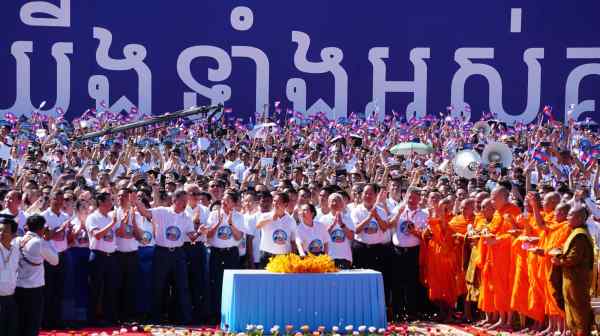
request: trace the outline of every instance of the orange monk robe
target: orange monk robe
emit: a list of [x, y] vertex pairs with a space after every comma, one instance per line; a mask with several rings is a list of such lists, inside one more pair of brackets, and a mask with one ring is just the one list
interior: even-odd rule
[[[427, 276], [428, 268], [430, 267], [428, 263], [429, 258], [428, 256], [429, 250], [426, 248], [423, 248], [419, 249], [419, 278], [424, 287], [429, 287], [428, 283], [427, 282]], [[451, 216], [452, 215], [448, 214], [446, 224], [450, 220]], [[421, 244], [424, 245], [427, 243], [422, 241], [421, 240]]]
[[[565, 313], [559, 306], [552, 294], [552, 285], [550, 281], [550, 275], [552, 269], [551, 256], [546, 254], [540, 258], [540, 268], [539, 272], [540, 276], [544, 281], [543, 285], [545, 296], [545, 311], [547, 315], [564, 317]], [[544, 241], [539, 245], [547, 252], [554, 248], [562, 248], [571, 231], [567, 221], [559, 222], [553, 221], [546, 226]]]
[[[519, 313], [520, 314], [528, 316], [529, 312], [528, 305], [528, 296], [530, 283], [528, 269], [528, 257], [529, 253], [523, 248], [523, 241], [518, 239], [514, 239], [511, 248], [511, 257], [513, 264], [512, 288], [510, 305], [510, 309]], [[517, 217], [516, 221], [517, 227], [523, 230], [525, 236], [533, 232], [532, 223], [535, 223], [535, 216], [522, 214]]]
[[457, 299], [460, 294], [457, 284], [457, 279], [459, 267], [458, 260], [459, 247], [455, 242], [452, 232], [448, 226], [443, 227], [440, 219], [432, 217], [429, 221], [429, 228], [431, 232], [431, 238], [425, 242], [425, 246], [427, 250], [427, 270], [425, 274], [425, 279], [428, 286], [429, 299], [434, 302], [443, 302], [452, 307], [456, 304]]
[[[503, 208], [496, 211], [492, 220], [489, 226], [490, 233], [495, 235], [496, 239], [495, 243], [487, 246], [487, 252], [483, 267], [482, 276], [482, 292], [487, 300], [492, 297], [492, 303], [491, 310], [483, 311], [510, 312], [511, 291], [512, 287], [510, 282], [511, 266], [511, 254], [512, 236], [506, 232], [513, 228], [514, 220], [520, 213], [520, 209], [514, 204], [508, 203]], [[506, 215], [509, 220], [504, 220]], [[491, 307], [485, 307], [487, 309]]]
[[[466, 243], [465, 239], [461, 239], [458, 247], [459, 255], [458, 265], [459, 265], [457, 280], [457, 285], [459, 289], [460, 295], [465, 294], [467, 290], [465, 280], [465, 263], [469, 261], [471, 252], [470, 244]], [[448, 224], [453, 233], [466, 234], [468, 226], [474, 224], [474, 218], [468, 219], [461, 215], [457, 215], [450, 220]]]
[[[527, 294], [527, 301], [528, 303], [526, 315], [532, 319], [539, 322], [543, 322], [545, 317], [545, 301], [544, 282], [542, 278], [540, 278], [539, 269], [540, 258], [537, 254], [528, 252], [527, 255], [527, 277], [529, 282], [529, 286]], [[542, 234], [542, 229], [538, 227], [533, 214], [529, 217], [533, 219], [530, 222], [530, 231], [527, 236], [538, 237]], [[531, 244], [532, 248], [536, 244]]]

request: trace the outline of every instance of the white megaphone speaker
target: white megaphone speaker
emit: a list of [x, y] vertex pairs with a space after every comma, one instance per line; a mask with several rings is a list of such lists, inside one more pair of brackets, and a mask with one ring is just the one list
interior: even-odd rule
[[482, 161], [481, 157], [476, 151], [472, 150], [464, 150], [457, 153], [453, 160], [453, 166], [455, 174], [461, 177], [469, 179], [475, 178], [477, 170], [480, 165]]
[[511, 150], [508, 145], [500, 142], [492, 142], [485, 146], [482, 155], [482, 160], [484, 164], [497, 163], [501, 163], [502, 167], [506, 168], [510, 167], [513, 159], [513, 155]]
[[472, 132], [476, 134], [481, 133], [486, 137], [488, 137], [491, 133], [491, 128], [488, 122], [486, 121], [478, 121], [473, 125]]

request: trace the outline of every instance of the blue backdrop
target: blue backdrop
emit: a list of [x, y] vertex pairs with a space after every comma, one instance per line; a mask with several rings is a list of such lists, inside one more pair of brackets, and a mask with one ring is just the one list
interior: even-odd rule
[[[128, 111], [136, 105], [142, 113], [160, 113], [177, 110], [193, 103], [194, 90], [199, 105], [222, 101], [233, 110], [233, 115], [247, 119], [269, 102], [268, 111], [275, 114], [277, 100], [283, 112], [289, 109], [308, 114], [322, 111], [334, 117], [355, 113], [391, 114], [393, 110], [404, 114], [410, 104], [408, 116], [440, 113], [451, 104], [456, 115], [469, 113], [463, 102], [470, 104], [471, 119], [478, 119], [483, 111], [494, 111], [503, 119], [514, 117], [527, 123], [545, 105], [552, 105], [555, 116], [562, 119], [570, 104], [575, 104], [575, 118], [595, 117], [593, 101], [600, 97], [597, 88], [600, 71], [600, 2], [595, 0], [565, 1], [275, 1], [201, 1], [119, 0], [85, 1], [54, 0], [38, 2], [3, 1], [0, 7], [0, 87], [0, 111], [28, 114], [43, 101], [47, 102], [43, 110], [50, 114], [66, 109], [68, 118], [77, 116], [90, 107]], [[459, 48], [479, 48], [465, 51], [471, 62], [492, 66], [467, 68], [461, 83], [461, 65], [454, 59]], [[310, 39], [307, 56], [296, 52], [306, 34]], [[262, 74], [267, 59], [269, 78], [257, 78], [257, 65], [262, 61]], [[494, 82], [494, 68], [499, 75], [503, 86], [488, 85], [487, 78]], [[130, 45], [129, 57], [139, 59], [123, 63], [125, 45]], [[481, 59], [489, 50], [493, 50], [493, 59]], [[110, 49], [98, 48], [102, 40]], [[218, 68], [217, 72], [210, 75], [209, 68]], [[321, 98], [327, 106], [314, 103]], [[386, 46], [390, 57], [382, 56]], [[413, 63], [409, 57], [413, 49], [415, 53]], [[186, 73], [195, 84], [185, 81]], [[208, 87], [202, 92], [197, 85]]]

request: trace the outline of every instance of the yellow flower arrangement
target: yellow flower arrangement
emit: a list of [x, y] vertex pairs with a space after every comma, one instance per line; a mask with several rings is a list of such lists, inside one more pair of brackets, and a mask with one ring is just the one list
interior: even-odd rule
[[294, 254], [288, 254], [286, 255], [280, 255], [270, 258], [270, 260], [266, 267], [266, 270], [276, 273], [320, 273], [337, 272], [338, 270], [335, 265], [333, 260], [329, 256], [324, 254], [317, 256], [309, 254], [308, 256], [304, 257]]

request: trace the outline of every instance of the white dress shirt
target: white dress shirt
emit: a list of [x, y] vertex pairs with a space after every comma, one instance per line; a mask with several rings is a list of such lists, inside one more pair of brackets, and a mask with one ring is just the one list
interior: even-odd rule
[[[39, 215], [44, 217], [46, 221], [46, 225], [52, 230], [58, 228], [68, 220], [69, 216], [65, 213], [61, 211], [57, 214], [53, 212], [51, 208], [48, 208]], [[59, 254], [64, 251], [68, 248], [67, 235], [67, 230], [64, 230], [60, 236], [55, 237], [50, 241], [56, 249]]]
[[[210, 212], [208, 208], [199, 203], [198, 203], [195, 208], [192, 208], [188, 205], [185, 210], [186, 215], [189, 216], [193, 224], [193, 220], [197, 212], [199, 212], [200, 225], [206, 225]], [[207, 239], [204, 234], [199, 237], [197, 241], [201, 242], [206, 243]], [[184, 242], [191, 242], [191, 241], [188, 235], [184, 235]]]
[[[260, 250], [273, 254], [286, 254], [292, 252], [292, 248], [291, 244], [295, 239], [296, 228], [297, 226], [293, 218], [285, 213], [282, 217], [264, 226], [260, 229], [261, 233]], [[256, 222], [258, 223], [264, 219], [273, 219], [274, 211], [266, 213], [262, 213], [257, 216]]]
[[0, 296], [9, 296], [14, 294], [17, 282], [17, 272], [19, 265], [20, 254], [18, 246], [13, 239], [9, 249], [5, 248], [4, 245], [0, 244], [0, 255], [1, 259], [0, 278]]
[[156, 228], [156, 232], [155, 241], [157, 246], [172, 248], [183, 246], [184, 240], [184, 236], [195, 231], [191, 218], [183, 211], [176, 213], [172, 207], [158, 207], [150, 209], [152, 216], [152, 220]]
[[[425, 230], [427, 227], [428, 216], [426, 212], [419, 208], [412, 210], [405, 206], [402, 212], [398, 219], [398, 222], [394, 231], [392, 239], [394, 245], [400, 247], [414, 247], [419, 245], [420, 243], [419, 237], [407, 232], [409, 223], [413, 223], [416, 230]], [[399, 204], [393, 212], [394, 217], [403, 206]], [[389, 223], [393, 225], [397, 223]]]
[[[22, 243], [23, 245], [21, 252], [17, 277], [17, 287], [26, 288], [37, 288], [45, 285], [44, 274], [44, 260], [55, 267], [59, 262], [59, 257], [57, 252], [53, 245], [49, 242], [44, 240], [35, 233], [28, 231], [23, 238], [18, 236], [15, 240], [15, 244], [20, 247]], [[26, 239], [28, 241], [23, 244]]]
[[331, 246], [331, 239], [326, 227], [320, 221], [313, 220], [313, 225], [309, 226], [303, 223], [297, 226], [296, 244], [301, 255], [306, 255], [309, 253], [317, 255], [325, 252], [325, 245]]
[[[329, 245], [328, 254], [332, 259], [344, 259], [352, 262], [351, 240], [347, 239], [345, 232], [337, 223], [334, 227], [330, 234], [331, 241]], [[342, 221], [348, 229], [354, 231], [355, 227], [350, 215], [348, 211], [344, 211], [342, 214]], [[331, 226], [335, 219], [332, 213], [331, 213], [321, 218], [321, 221], [327, 230]]]
[[[219, 224], [213, 237], [209, 238], [208, 242], [211, 247], [224, 248], [228, 248], [238, 246], [240, 242], [239, 240], [235, 240], [231, 226], [228, 224], [229, 218], [222, 209], [220, 210], [211, 212], [207, 223], [209, 227]], [[233, 211], [230, 216], [232, 216], [231, 222], [238, 231], [241, 231], [244, 225], [244, 220], [243, 215], [236, 211]], [[219, 217], [221, 217], [221, 222], [219, 222]]]
[[89, 248], [89, 238], [85, 227], [85, 223], [81, 223], [80, 219], [76, 216], [74, 216], [71, 221], [71, 228], [72, 232], [78, 232], [74, 238], [73, 245], [71, 246], [76, 247], [85, 248]]
[[[355, 240], [365, 244], [381, 244], [387, 242], [388, 240], [387, 230], [383, 232], [375, 219], [371, 219], [363, 228], [360, 232], [356, 232], [355, 236]], [[363, 204], [359, 204], [351, 211], [351, 217], [356, 226], [370, 216], [370, 210], [366, 209]], [[384, 221], [386, 221], [388, 217], [383, 209], [376, 205], [375, 206], [376, 210], [380, 218]]]
[[[123, 211], [122, 207], [118, 207], [113, 210], [117, 212], [117, 222], [114, 228], [116, 239], [117, 251], [122, 252], [133, 252], [138, 250], [139, 244], [137, 240], [134, 235], [133, 217], [129, 218], [124, 230], [124, 237], [119, 237], [116, 233], [121, 227], [123, 219], [127, 216], [127, 213]], [[136, 225], [140, 226], [142, 224], [143, 220], [142, 216], [136, 211], [134, 215], [135, 217]], [[112, 218], [114, 212], [110, 212], [108, 217]]]
[[113, 253], [117, 250], [116, 241], [115, 227], [111, 228], [101, 239], [95, 239], [95, 233], [104, 228], [112, 223], [112, 217], [103, 215], [98, 209], [87, 217], [86, 222], [86, 227], [89, 237], [89, 246], [91, 250], [101, 251], [107, 253]]

